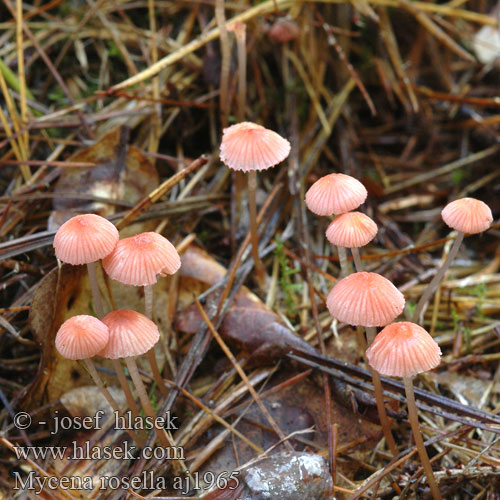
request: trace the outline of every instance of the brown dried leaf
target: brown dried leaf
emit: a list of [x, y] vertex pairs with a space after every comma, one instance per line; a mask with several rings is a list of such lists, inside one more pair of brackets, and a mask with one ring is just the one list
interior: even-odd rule
[[96, 212], [102, 215], [109, 215], [124, 209], [123, 206], [99, 201], [87, 200], [81, 198], [61, 197], [67, 193], [93, 196], [112, 200], [123, 201], [127, 204], [135, 204], [158, 185], [159, 178], [156, 170], [147, 159], [137, 148], [127, 145], [128, 137], [128, 129], [124, 126], [110, 132], [92, 146], [78, 152], [71, 157], [70, 161], [95, 163], [96, 167], [84, 168], [68, 168], [63, 170], [54, 190], [55, 194], [61, 194], [60, 198], [56, 197], [53, 202], [54, 210], [49, 220], [49, 229], [54, 229], [77, 212]]
[[[251, 353], [257, 358], [262, 357], [266, 360], [277, 359], [292, 348], [298, 349], [307, 352], [314, 350], [310, 345], [285, 326], [277, 315], [266, 308], [257, 296], [249, 291], [245, 286], [241, 288], [225, 316], [219, 332], [230, 344]], [[226, 275], [226, 270], [204, 251], [191, 245], [182, 257], [181, 276], [181, 283], [179, 293], [179, 303], [185, 307], [176, 317], [175, 326], [178, 330], [188, 333], [193, 333], [197, 331], [203, 321], [196, 305], [191, 304], [193, 299], [193, 294], [198, 293], [207, 285], [211, 286], [219, 282]], [[223, 289], [221, 289], [209, 295], [207, 303], [218, 302]]]
[[[69, 413], [74, 417], [94, 417], [98, 411], [104, 411], [102, 421], [104, 422], [112, 415], [114, 411], [98, 387], [94, 386], [83, 386], [71, 390], [61, 396], [61, 402]], [[124, 407], [126, 402], [125, 394], [120, 389], [113, 387], [107, 387], [110, 393], [120, 407]]]
[[[29, 317], [30, 326], [36, 341], [40, 344], [41, 352], [41, 358], [37, 376], [28, 389], [21, 403], [27, 409], [36, 407], [46, 403], [56, 401], [61, 395], [79, 385], [92, 383], [82, 366], [76, 362], [64, 358], [56, 351], [54, 342], [57, 329], [67, 317], [68, 306], [76, 307], [81, 301], [81, 285], [85, 270], [84, 266], [74, 266], [64, 265], [60, 268], [55, 268], [43, 278], [34, 294]], [[82, 308], [88, 313], [88, 304]]]

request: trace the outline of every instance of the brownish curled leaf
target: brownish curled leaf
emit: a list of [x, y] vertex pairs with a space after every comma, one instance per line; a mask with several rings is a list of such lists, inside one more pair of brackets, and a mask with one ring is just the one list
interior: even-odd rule
[[[95, 212], [104, 216], [113, 214], [124, 209], [123, 205], [92, 200], [92, 196], [111, 200], [122, 201], [128, 206], [133, 205], [153, 190], [158, 185], [159, 179], [157, 171], [141, 151], [134, 147], [128, 145], [129, 130], [124, 126], [111, 131], [90, 147], [80, 150], [69, 159], [75, 162], [88, 162], [95, 163], [96, 167], [84, 168], [67, 168], [63, 170], [54, 188], [54, 193], [61, 195], [53, 200], [54, 211], [49, 220], [49, 228], [55, 229], [76, 212]], [[66, 194], [75, 194], [79, 197], [72, 197]], [[85, 195], [89, 195], [89, 199], [85, 199]]]
[[[279, 317], [265, 306], [256, 295], [250, 292], [245, 286], [236, 295], [232, 304], [225, 316], [220, 328], [220, 334], [231, 344], [264, 360], [278, 359], [292, 348], [306, 352], [315, 351], [312, 347], [282, 323]], [[200, 248], [192, 246], [182, 255], [180, 301], [186, 307], [176, 316], [175, 327], [182, 332], [193, 333], [197, 331], [203, 321], [196, 305], [191, 304], [193, 294], [197, 288], [193, 286], [193, 280], [212, 286], [219, 282], [226, 275], [226, 269]], [[207, 304], [218, 303], [222, 291], [222, 287], [207, 297]]]

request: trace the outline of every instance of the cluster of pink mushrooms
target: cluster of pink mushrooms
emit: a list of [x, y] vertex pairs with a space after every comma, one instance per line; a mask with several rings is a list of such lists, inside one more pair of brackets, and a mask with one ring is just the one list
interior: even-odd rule
[[[326, 230], [326, 238], [337, 247], [343, 278], [339, 280], [327, 296], [326, 303], [331, 316], [337, 320], [347, 324], [366, 328], [368, 347], [366, 357], [371, 367], [378, 412], [388, 447], [395, 456], [398, 452], [385, 410], [379, 374], [404, 378], [409, 418], [415, 441], [434, 500], [442, 498], [432, 470], [420, 431], [414, 396], [412, 378], [419, 373], [427, 371], [439, 365], [441, 352], [438, 344], [417, 322], [427, 302], [434, 292], [457, 253], [465, 233], [479, 233], [488, 229], [492, 221], [492, 213], [488, 206], [481, 201], [471, 198], [459, 199], [448, 204], [442, 211], [443, 221], [458, 234], [446, 260], [422, 295], [417, 305], [412, 322], [405, 321], [392, 323], [403, 311], [405, 303], [404, 297], [390, 281], [378, 274], [364, 271], [358, 248], [368, 244], [377, 234], [377, 224], [364, 214], [350, 211], [356, 209], [366, 200], [367, 191], [359, 181], [347, 175], [335, 173], [322, 177], [308, 189], [305, 200], [307, 207], [318, 216], [336, 216]], [[357, 272], [350, 274], [346, 251], [347, 247], [351, 249]], [[376, 335], [376, 327], [384, 327], [380, 332]]]
[[[458, 234], [446, 260], [420, 298], [412, 322], [405, 321], [392, 323], [403, 311], [405, 303], [403, 295], [389, 280], [379, 274], [364, 271], [359, 249], [375, 238], [378, 230], [376, 223], [363, 213], [355, 211], [367, 199], [367, 192], [362, 183], [348, 175], [333, 173], [320, 178], [307, 191], [305, 201], [310, 211], [321, 216], [335, 216], [326, 231], [326, 237], [338, 250], [342, 276], [327, 296], [326, 305], [332, 317], [341, 322], [366, 329], [367, 342], [366, 358], [371, 367], [378, 412], [388, 447], [395, 456], [398, 452], [384, 406], [380, 375], [403, 377], [407, 396], [409, 419], [422, 464], [434, 499], [442, 499], [438, 488], [420, 431], [413, 390], [412, 377], [440, 365], [440, 347], [418, 323], [425, 307], [456, 255], [465, 233], [473, 234], [488, 230], [492, 221], [491, 209], [481, 201], [467, 197], [450, 203], [441, 211], [444, 222]], [[56, 348], [66, 358], [84, 360], [89, 371], [113, 408], [118, 412], [118, 405], [104, 386], [90, 358], [96, 355], [112, 359], [131, 411], [136, 417], [139, 412], [118, 359], [124, 359], [146, 415], [154, 417], [154, 412], [135, 363], [135, 357], [147, 351], [156, 383], [165, 394], [166, 388], [157, 366], [153, 348], [159, 338], [159, 331], [152, 319], [152, 288], [159, 275], [174, 274], [180, 268], [180, 258], [172, 244], [157, 233], [145, 233], [120, 240], [115, 226], [105, 219], [93, 214], [75, 216], [59, 228], [54, 241], [56, 256], [63, 262], [75, 265], [87, 264], [97, 318], [83, 315], [71, 318], [62, 325], [56, 336]], [[256, 171], [266, 169], [283, 161], [290, 152], [290, 142], [274, 132], [252, 122], [243, 122], [225, 129], [220, 152], [221, 160], [232, 169], [249, 172], [249, 190], [252, 252], [257, 274], [263, 268], [259, 258], [255, 205]], [[96, 277], [95, 262], [102, 260], [103, 269], [113, 279], [128, 285], [144, 286], [146, 316], [131, 310], [113, 311], [105, 315]], [[171, 444], [171, 436], [156, 428], [162, 446]], [[351, 250], [357, 272], [350, 273], [347, 250]], [[133, 438], [140, 443], [141, 439], [130, 430]], [[377, 334], [376, 327], [385, 327]], [[361, 336], [363, 351], [366, 346]]]
[[[138, 370], [135, 357], [147, 353], [156, 382], [164, 395], [167, 390], [157, 364], [154, 348], [160, 337], [157, 325], [152, 321], [153, 305], [153, 287], [159, 276], [174, 274], [180, 268], [181, 260], [175, 248], [165, 237], [153, 232], [142, 233], [120, 240], [118, 231], [114, 225], [103, 217], [93, 214], [76, 215], [62, 225], [55, 235], [54, 244], [56, 256], [61, 262], [73, 265], [87, 265], [95, 312], [97, 316], [79, 315], [66, 320], [56, 334], [55, 345], [60, 354], [68, 359], [83, 360], [96, 384], [101, 390], [113, 409], [119, 413], [118, 404], [105, 387], [91, 359], [94, 355], [111, 359], [134, 419], [139, 416], [139, 410], [119, 360], [123, 357], [146, 415], [154, 420], [155, 414]], [[128, 309], [111, 311], [106, 315], [98, 284], [95, 265], [99, 261], [109, 277], [124, 284], [144, 287], [146, 315]], [[163, 446], [167, 446], [173, 442], [163, 429], [155, 429]], [[139, 444], [143, 440], [131, 429], [130, 434]]]

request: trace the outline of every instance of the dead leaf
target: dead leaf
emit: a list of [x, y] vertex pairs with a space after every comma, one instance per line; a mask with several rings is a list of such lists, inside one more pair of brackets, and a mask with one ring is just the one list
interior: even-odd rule
[[[225, 316], [220, 329], [220, 333], [230, 344], [253, 354], [255, 359], [276, 360], [292, 348], [306, 352], [314, 351], [314, 348], [285, 326], [277, 315], [266, 308], [257, 296], [249, 291], [245, 286], [236, 295], [232, 304]], [[181, 284], [179, 294], [180, 304], [184, 306], [184, 310], [176, 315], [175, 326], [179, 331], [190, 333], [196, 332], [202, 323], [202, 318], [196, 306], [191, 304], [194, 294], [200, 291], [200, 282], [211, 286], [219, 282], [226, 275], [226, 270], [204, 251], [194, 246], [190, 246], [182, 256], [181, 277]], [[222, 288], [207, 296], [207, 304], [218, 303], [222, 292]], [[198, 285], [192, 281], [199, 281]]]
[[[89, 212], [98, 213], [104, 216], [124, 210], [123, 205], [85, 199], [85, 195], [124, 202], [125, 206], [132, 206], [153, 190], [160, 183], [157, 171], [144, 155], [137, 148], [128, 145], [128, 130], [125, 126], [110, 132], [93, 145], [74, 154], [68, 161], [96, 163], [96, 167], [84, 168], [67, 168], [63, 170], [54, 189], [54, 193], [62, 195], [53, 199], [54, 210], [49, 219], [49, 229], [54, 230], [76, 213]], [[75, 193], [80, 197], [70, 197]]]
[[[114, 411], [98, 387], [94, 385], [92, 386], [82, 386], [69, 391], [61, 396], [61, 402], [69, 413], [74, 417], [94, 417], [98, 411], [104, 411], [102, 422], [106, 421], [112, 415]], [[115, 387], [108, 387], [109, 392], [118, 404], [119, 407], [124, 407], [126, 402], [125, 396], [122, 390]]]

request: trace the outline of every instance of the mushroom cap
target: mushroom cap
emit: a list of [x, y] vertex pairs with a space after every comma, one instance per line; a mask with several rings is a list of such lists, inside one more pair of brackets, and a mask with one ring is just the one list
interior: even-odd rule
[[483, 232], [489, 228], [493, 220], [491, 209], [482, 201], [472, 198], [465, 197], [454, 201], [445, 206], [441, 213], [444, 222], [451, 228], [461, 232], [473, 234]]
[[391, 322], [402, 312], [405, 302], [403, 294], [387, 279], [377, 273], [363, 272], [358, 272], [341, 279], [328, 294], [326, 303], [331, 316], [342, 322], [352, 325], [369, 327], [384, 326]]
[[234, 170], [251, 171], [263, 170], [273, 166], [279, 163], [289, 156], [291, 147], [289, 141], [282, 137], [277, 133], [262, 126], [251, 122], [242, 122], [224, 129], [222, 141], [220, 148], [220, 159], [230, 168]]
[[86, 264], [98, 261], [112, 252], [118, 242], [119, 236], [118, 231], [114, 225], [106, 219], [96, 214], [76, 215], [60, 226], [55, 236], [53, 245], [55, 250], [56, 257], [63, 262], [74, 265]]
[[300, 28], [298, 24], [291, 19], [281, 18], [274, 22], [270, 29], [268, 33], [269, 38], [274, 42], [279, 43], [287, 43], [296, 39], [300, 36]]
[[313, 213], [323, 216], [338, 215], [355, 209], [365, 202], [367, 195], [367, 190], [361, 182], [351, 176], [339, 173], [333, 173], [322, 177], [312, 184], [306, 193], [305, 198], [306, 205]]
[[120, 240], [111, 254], [101, 261], [107, 274], [113, 279], [127, 285], [142, 286], [152, 285], [157, 282], [157, 275], [174, 274], [180, 267], [181, 261], [176, 249], [166, 238], [155, 232], [147, 232]]
[[441, 351], [439, 346], [426, 330], [418, 325], [410, 322], [397, 322], [387, 326], [377, 334], [373, 342], [366, 352], [367, 359], [371, 367], [382, 375], [401, 377], [410, 377], [438, 366], [440, 362]]
[[326, 231], [326, 238], [333, 244], [340, 247], [357, 248], [367, 245], [377, 234], [378, 228], [375, 222], [368, 216], [360, 212], [348, 212], [336, 217], [329, 225]]
[[99, 352], [99, 356], [111, 359], [116, 359], [122, 357], [128, 357], [140, 355], [150, 350], [159, 341], [159, 330], [155, 323], [140, 313], [130, 310], [116, 310], [106, 315], [101, 321], [109, 328], [109, 340], [105, 347]]
[[61, 355], [67, 359], [76, 360], [90, 358], [94, 356], [105, 347], [108, 341], [110, 334], [108, 327], [101, 321], [93, 316], [85, 315], [78, 315], [69, 319], [63, 323], [56, 334], [55, 343], [56, 348]]

